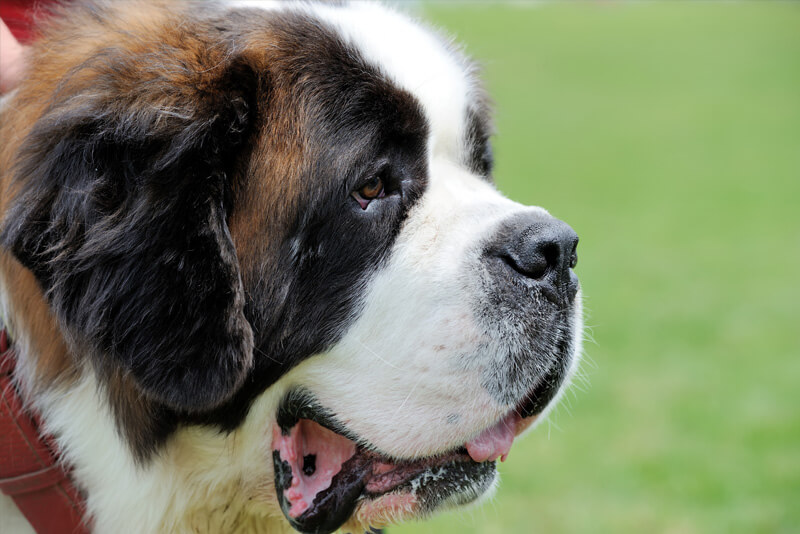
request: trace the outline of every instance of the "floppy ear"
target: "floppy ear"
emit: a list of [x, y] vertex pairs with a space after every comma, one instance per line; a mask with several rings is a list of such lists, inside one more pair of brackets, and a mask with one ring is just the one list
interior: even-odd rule
[[17, 194], [3, 226], [0, 241], [36, 276], [72, 345], [91, 352], [97, 372], [128, 372], [147, 397], [179, 410], [196, 411], [213, 408], [234, 395], [252, 365], [253, 333], [243, 313], [244, 297], [238, 261], [226, 221], [231, 209], [231, 171], [251, 129], [256, 77], [245, 62], [199, 43], [181, 43], [198, 48], [180, 58], [174, 51], [132, 54], [113, 48], [76, 69], [57, 91], [51, 103], [23, 143], [15, 168]]

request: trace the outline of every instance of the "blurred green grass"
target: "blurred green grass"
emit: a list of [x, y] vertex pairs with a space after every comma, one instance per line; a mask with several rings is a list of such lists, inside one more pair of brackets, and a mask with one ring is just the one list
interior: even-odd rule
[[583, 283], [589, 336], [583, 368], [586, 384], [578, 384], [554, 416], [516, 446], [501, 469], [502, 483], [495, 499], [479, 508], [442, 515], [432, 521], [390, 528], [390, 534], [655, 532], [664, 533], [800, 533], [800, 255], [800, 4], [787, 2], [648, 2], [548, 3], [524, 6], [439, 3], [424, 4], [424, 17], [465, 43], [468, 53], [482, 61], [497, 110], [496, 178], [499, 188], [517, 201], [543, 206], [572, 225], [581, 237], [578, 271]]

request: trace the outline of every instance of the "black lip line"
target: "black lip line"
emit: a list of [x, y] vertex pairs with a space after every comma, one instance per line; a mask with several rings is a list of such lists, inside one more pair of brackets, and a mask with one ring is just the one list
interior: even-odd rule
[[411, 488], [413, 485], [414, 481], [424, 476], [429, 471], [433, 469], [450, 469], [458, 464], [479, 465], [484, 463], [497, 465], [495, 460], [486, 462], [476, 462], [467, 456], [460, 460], [455, 458], [437, 465], [425, 466], [417, 473], [407, 479], [384, 491], [380, 492], [372, 492], [365, 489], [362, 494], [362, 497], [368, 499], [376, 499], [394, 492], [399, 492]]
[[321, 405], [310, 392], [304, 389], [292, 389], [281, 402], [276, 417], [276, 421], [283, 435], [289, 435], [290, 431], [300, 419], [310, 420], [329, 430], [345, 437], [359, 445], [362, 441], [352, 433], [328, 410]]

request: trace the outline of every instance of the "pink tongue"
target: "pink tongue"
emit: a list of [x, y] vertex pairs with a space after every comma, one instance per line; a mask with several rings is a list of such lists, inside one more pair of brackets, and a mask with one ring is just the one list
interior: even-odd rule
[[501, 457], [501, 461], [505, 461], [513, 442], [516, 433], [517, 425], [521, 418], [515, 413], [511, 413], [494, 426], [487, 429], [478, 436], [466, 444], [467, 451], [472, 459], [477, 462], [493, 461]]

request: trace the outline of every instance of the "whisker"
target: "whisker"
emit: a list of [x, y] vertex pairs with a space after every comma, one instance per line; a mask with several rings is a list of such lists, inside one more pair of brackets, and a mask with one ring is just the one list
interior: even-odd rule
[[402, 403], [401, 404], [395, 411], [393, 415], [394, 416], [396, 416], [410, 398], [414, 391], [421, 381], [423, 377], [422, 378], [422, 374], [417, 380]]
[[359, 344], [371, 354], [387, 365], [393, 368], [402, 371], [406, 371], [402, 368], [398, 367], [394, 365], [390, 362], [386, 360], [360, 340], [356, 339]]

